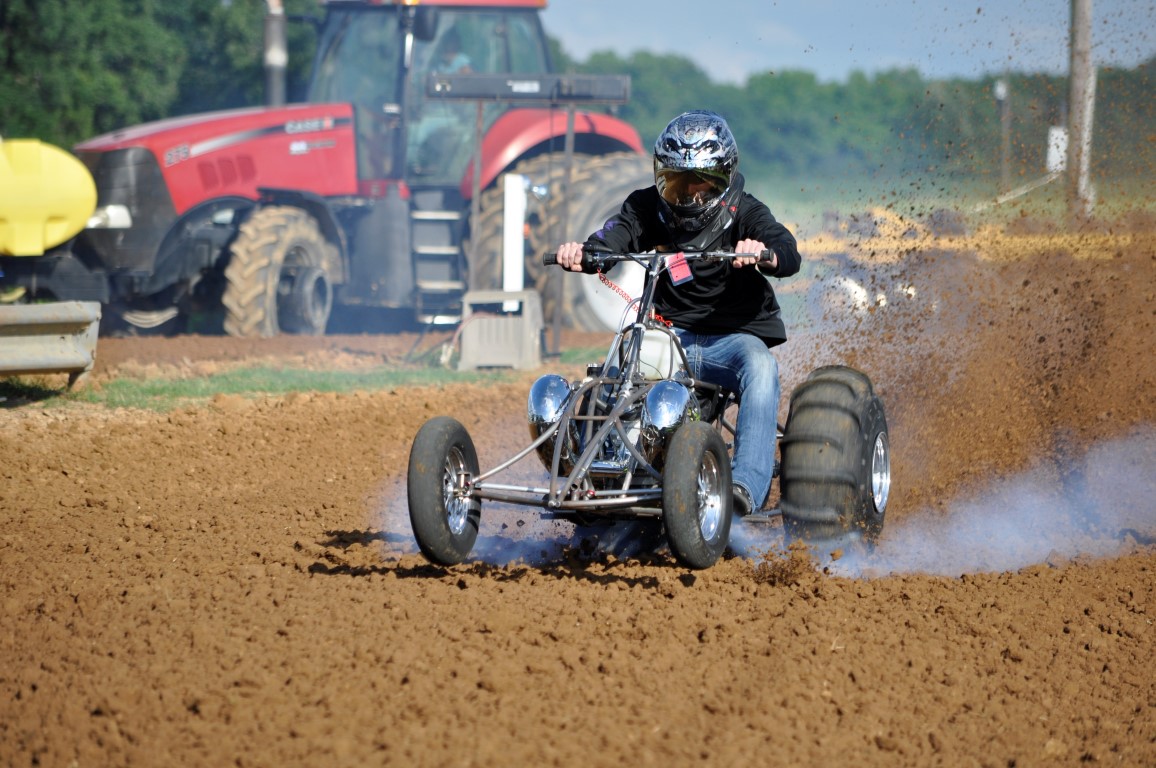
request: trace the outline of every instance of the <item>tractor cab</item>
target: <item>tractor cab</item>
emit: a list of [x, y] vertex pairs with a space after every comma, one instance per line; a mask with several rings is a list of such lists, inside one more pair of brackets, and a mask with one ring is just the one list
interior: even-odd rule
[[[331, 1], [322, 28], [307, 100], [312, 103], [348, 102], [354, 105], [359, 177], [363, 180], [404, 179], [413, 186], [458, 186], [468, 166], [476, 128], [477, 108], [471, 103], [426, 99], [423, 92], [429, 74], [488, 73], [546, 74], [551, 69], [538, 11], [542, 2], [507, 3], [508, 8], [419, 5], [379, 5]], [[483, 109], [483, 128], [488, 127], [506, 107], [495, 103]]]

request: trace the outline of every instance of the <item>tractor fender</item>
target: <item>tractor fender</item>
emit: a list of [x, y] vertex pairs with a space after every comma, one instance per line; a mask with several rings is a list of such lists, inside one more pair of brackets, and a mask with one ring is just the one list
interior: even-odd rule
[[[253, 200], [238, 196], [227, 196], [204, 201], [176, 218], [165, 234], [156, 252], [151, 271], [128, 271], [113, 276], [114, 295], [119, 298], [131, 298], [140, 295], [152, 295], [216, 266], [236, 232], [236, 228], [254, 204]], [[225, 214], [231, 214], [231, 218], [221, 219]]]
[[339, 264], [331, 265], [329, 277], [331, 282], [335, 284], [345, 283], [349, 272], [349, 244], [344, 230], [337, 220], [335, 213], [325, 198], [314, 193], [302, 190], [262, 187], [258, 189], [259, 198], [255, 209], [272, 205], [294, 206], [303, 209], [315, 218], [324, 237], [334, 244], [338, 251]]
[[[499, 117], [484, 135], [482, 145], [481, 190], [494, 183], [498, 176], [518, 161], [546, 151], [562, 149], [567, 130], [567, 111], [560, 109], [527, 109], [510, 110]], [[644, 152], [639, 134], [631, 125], [617, 118], [603, 114], [579, 111], [575, 115], [574, 127], [575, 151], [587, 154], [602, 154], [625, 151]], [[459, 189], [464, 199], [471, 199], [473, 192], [473, 164], [471, 163], [464, 175]]]

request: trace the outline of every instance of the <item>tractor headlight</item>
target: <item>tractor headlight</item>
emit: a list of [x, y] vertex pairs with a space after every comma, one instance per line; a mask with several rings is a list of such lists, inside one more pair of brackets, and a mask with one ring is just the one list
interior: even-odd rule
[[119, 204], [113, 204], [97, 208], [87, 222], [86, 229], [128, 229], [132, 227], [132, 216], [127, 206]]

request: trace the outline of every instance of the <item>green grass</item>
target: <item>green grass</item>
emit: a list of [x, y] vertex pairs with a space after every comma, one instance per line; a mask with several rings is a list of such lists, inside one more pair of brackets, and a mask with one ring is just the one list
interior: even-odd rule
[[79, 402], [97, 403], [111, 407], [142, 407], [165, 410], [191, 401], [205, 400], [221, 394], [246, 396], [281, 395], [296, 392], [342, 393], [361, 390], [372, 391], [407, 386], [438, 384], [462, 381], [480, 382], [501, 380], [505, 374], [501, 372], [459, 372], [442, 369], [394, 370], [384, 368], [353, 372], [323, 371], [284, 368], [252, 367], [191, 379], [144, 381], [117, 379], [107, 383], [98, 391], [86, 388], [72, 396]]
[[[52, 385], [55, 380], [63, 381], [64, 377], [31, 376], [0, 378], [0, 409], [37, 404], [43, 407], [65, 407], [78, 404], [163, 411], [207, 401], [218, 395], [235, 395], [244, 397], [277, 396], [295, 392], [338, 393], [387, 390], [401, 387], [435, 385], [466, 382], [482, 385], [509, 380], [515, 372], [502, 369], [471, 371], [458, 371], [431, 364], [405, 368], [383, 367], [354, 371], [335, 371], [263, 366], [241, 367], [204, 377], [139, 379], [117, 378], [103, 382], [99, 388], [89, 387], [68, 391], [64, 384]], [[601, 358], [606, 350], [601, 348], [564, 349], [556, 360], [543, 360], [543, 372], [557, 367], [566, 369]]]
[[601, 361], [607, 353], [607, 347], [587, 347], [566, 350], [562, 350], [559, 359], [560, 363], [567, 366], [584, 364], [596, 361]]
[[71, 404], [97, 405], [109, 408], [131, 408], [164, 411], [209, 400], [218, 395], [234, 395], [249, 397], [285, 395], [294, 392], [336, 393], [385, 390], [400, 387], [443, 384], [466, 381], [481, 384], [505, 380], [511, 375], [508, 371], [487, 371], [463, 372], [431, 368], [400, 370], [383, 368], [358, 371], [324, 371], [257, 366], [238, 368], [222, 373], [202, 377], [153, 379], [118, 378], [103, 382], [99, 388], [83, 387], [70, 392], [64, 387], [52, 388], [43, 377], [22, 377], [0, 380], [0, 407], [14, 407], [35, 403], [47, 406], [67, 406]]

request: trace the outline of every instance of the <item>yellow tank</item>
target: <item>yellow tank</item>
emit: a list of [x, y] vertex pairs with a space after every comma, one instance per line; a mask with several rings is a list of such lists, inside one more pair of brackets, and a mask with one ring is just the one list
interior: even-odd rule
[[82, 230], [95, 210], [97, 196], [94, 180], [86, 168], [73, 154], [36, 139], [0, 140], [0, 255], [17, 256], [36, 256], [64, 242]]

